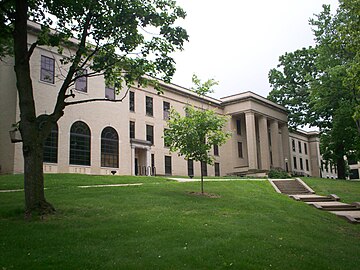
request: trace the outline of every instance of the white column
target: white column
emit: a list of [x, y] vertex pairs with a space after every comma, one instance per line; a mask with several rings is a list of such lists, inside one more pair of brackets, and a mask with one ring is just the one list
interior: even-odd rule
[[258, 120], [259, 128], [260, 153], [261, 165], [261, 169], [265, 170], [269, 170], [270, 168], [270, 155], [269, 142], [268, 133], [267, 118], [263, 116], [259, 116], [259, 122]]
[[273, 167], [277, 168], [281, 167], [280, 156], [279, 137], [279, 130], [278, 121], [274, 120], [270, 122], [270, 128], [271, 144], [273, 163]]
[[258, 168], [257, 159], [257, 153], [256, 138], [255, 117], [254, 113], [250, 112], [246, 113], [245, 112], [246, 131], [247, 141], [247, 145], [248, 159], [249, 169], [256, 169]]
[[146, 150], [146, 175], [150, 176], [151, 174], [151, 156], [150, 147], [147, 147]]
[[133, 146], [131, 146], [131, 163], [130, 161], [131, 165], [131, 175], [135, 176], [135, 147]]
[[285, 124], [281, 126], [282, 140], [283, 149], [284, 167], [285, 171], [286, 169], [286, 162], [288, 165], [288, 171], [291, 171], [291, 163], [290, 148], [289, 137], [289, 133], [288, 128], [286, 122]]

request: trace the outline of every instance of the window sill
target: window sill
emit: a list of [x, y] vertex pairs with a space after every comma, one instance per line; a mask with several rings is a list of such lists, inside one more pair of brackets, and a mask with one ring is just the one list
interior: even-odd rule
[[47, 81], [38, 80], [39, 83], [54, 87], [56, 87], [55, 83], [45, 82]]

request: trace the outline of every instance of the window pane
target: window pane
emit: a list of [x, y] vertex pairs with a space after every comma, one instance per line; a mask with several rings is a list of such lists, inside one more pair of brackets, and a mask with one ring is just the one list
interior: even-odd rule
[[56, 163], [57, 163], [58, 159], [58, 128], [57, 124], [55, 124], [52, 129], [50, 134], [49, 135], [46, 139], [44, 143], [43, 150], [43, 162]]
[[76, 76], [83, 76], [78, 78], [77, 78], [75, 82], [75, 89], [82, 92], [87, 92], [87, 79], [86, 74], [87, 76], [87, 70], [84, 69], [76, 73]]
[[193, 160], [189, 159], [188, 161], [187, 159], [188, 172], [188, 176], [192, 177], [193, 175], [194, 177], [194, 169]]
[[170, 175], [172, 174], [172, 167], [171, 160], [171, 156], [165, 156], [165, 174]]
[[135, 123], [134, 121], [130, 121], [129, 126], [129, 127], [130, 135], [129, 133], [130, 138], [135, 138]]
[[55, 62], [56, 61], [52, 58], [47, 57], [45, 56], [41, 56], [41, 63], [40, 80], [42, 81], [54, 84], [54, 74], [55, 66], [54, 68]]
[[213, 146], [214, 150], [214, 154], [215, 156], [219, 156], [219, 149], [218, 145], [215, 145]]
[[153, 98], [149, 97], [146, 96], [146, 115], [151, 116], [153, 116]]
[[129, 110], [133, 112], [135, 111], [135, 93], [131, 91], [129, 93]]
[[119, 155], [119, 142], [118, 135], [115, 129], [114, 129], [110, 127], [106, 127], [102, 132], [101, 137], [101, 166], [103, 167], [107, 167], [118, 168], [119, 166], [119, 161], [118, 163]]
[[153, 126], [149, 125], [146, 125], [146, 140], [152, 142], [150, 143], [154, 144], [154, 135]]
[[236, 120], [236, 127], [238, 136], [239, 135], [241, 135], [241, 120], [239, 119]]
[[243, 158], [243, 155], [242, 142], [238, 142], [238, 154], [239, 158]]
[[83, 122], [79, 121], [73, 124], [70, 131], [70, 164], [79, 165], [90, 165], [90, 140], [91, 136], [89, 127]]
[[115, 90], [114, 88], [106, 87], [105, 88], [105, 98], [112, 100], [115, 100]]
[[165, 102], [164, 100], [163, 105], [163, 118], [164, 120], [168, 120], [169, 119], [170, 109], [170, 104], [169, 102]]
[[215, 165], [215, 176], [220, 176], [220, 164], [218, 163], [213, 164]]

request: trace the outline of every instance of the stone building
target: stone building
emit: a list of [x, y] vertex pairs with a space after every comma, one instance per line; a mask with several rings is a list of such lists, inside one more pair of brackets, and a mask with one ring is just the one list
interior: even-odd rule
[[[44, 171], [50, 173], [70, 173], [107, 174], [114, 173], [128, 175], [144, 174], [177, 175], [200, 174], [200, 164], [185, 160], [174, 153], [170, 153], [162, 138], [171, 106], [184, 114], [184, 106], [190, 104], [198, 108], [211, 109], [222, 115], [230, 115], [230, 119], [225, 129], [232, 131], [232, 137], [221, 147], [214, 146], [212, 150], [215, 157], [215, 164], [206, 168], [206, 175], [226, 175], [231, 174], [264, 175], [272, 168], [280, 168], [303, 175], [320, 176], [320, 163], [319, 142], [317, 134], [299, 131], [289, 134], [287, 123], [287, 113], [284, 108], [252, 92], [246, 92], [218, 99], [207, 97], [201, 98], [185, 88], [159, 81], [164, 93], [159, 96], [152, 85], [145, 88], [132, 87], [116, 95], [113, 89], [106, 87], [103, 76], [79, 79], [72, 89], [76, 96], [74, 100], [96, 98], [123, 99], [123, 102], [92, 102], [67, 107], [64, 115], [53, 129], [44, 147]], [[2, 110], [0, 117], [0, 173], [21, 173], [23, 170], [22, 143], [11, 143], [9, 133], [13, 123], [19, 122], [19, 109], [12, 58], [0, 62], [0, 76], [2, 97], [0, 103]], [[63, 79], [63, 73], [66, 68], [60, 65], [60, 56], [56, 49], [42, 46], [36, 49], [31, 58], [31, 72], [37, 115], [52, 112], [58, 91]], [[30, 26], [29, 42], [35, 41], [35, 35]]]

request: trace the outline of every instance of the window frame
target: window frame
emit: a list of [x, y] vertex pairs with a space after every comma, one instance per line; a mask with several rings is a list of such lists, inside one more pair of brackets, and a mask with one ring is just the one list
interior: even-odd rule
[[135, 121], [131, 121], [130, 119], [129, 124], [129, 138], [131, 139], [135, 139], [136, 124]]
[[236, 119], [236, 129], [237, 135], [240, 135], [240, 137], [242, 133], [241, 130], [241, 119]]
[[[117, 131], [113, 128], [109, 126], [103, 129], [101, 133], [101, 147], [100, 151], [101, 155], [101, 167], [114, 168], [119, 168], [119, 136]], [[112, 138], [107, 137], [109, 133]]]
[[[55, 82], [55, 59], [44, 55], [41, 55], [40, 63], [41, 61], [40, 70], [40, 81], [52, 84], [56, 83]], [[48, 63], [47, 60], [51, 60], [52, 63]], [[47, 76], [49, 76], [50, 80], [46, 80]], [[48, 68], [46, 67], [47, 65], [48, 67]]]
[[153, 117], [154, 113], [153, 115], [153, 98], [148, 96], [146, 96], [145, 103], [145, 108], [146, 116], [148, 116]]
[[[69, 149], [70, 147], [69, 156], [69, 164], [72, 165], [91, 166], [91, 131], [88, 125], [81, 121], [76, 121], [71, 125], [70, 132], [70, 136], [69, 138], [70, 142]], [[74, 133], [75, 126], [78, 129], [83, 128], [86, 133]], [[79, 144], [77, 148], [71, 147]], [[74, 125], [81, 125], [78, 127]]]
[[131, 91], [129, 91], [129, 111], [131, 112], [135, 112], [135, 92]]
[[164, 101], [163, 102], [163, 120], [169, 120], [170, 118], [170, 102]]
[[152, 125], [146, 124], [146, 140], [152, 143], [153, 146], [154, 144], [154, 126]]
[[48, 136], [45, 140], [43, 146], [43, 162], [46, 163], [54, 163], [54, 164], [58, 163], [58, 133], [59, 135], [58, 129], [58, 125], [55, 123], [52, 128], [49, 135]]
[[[116, 96], [115, 92], [115, 88], [107, 86], [105, 86], [105, 98], [110, 99], [108, 100], [113, 100], [117, 99], [114, 97]], [[108, 92], [111, 91], [111, 97], [109, 97], [107, 92]]]
[[[75, 81], [75, 90], [80, 92], [87, 93], [88, 93], [88, 83], [87, 70], [85, 69], [80, 69], [82, 70], [77, 72], [76, 71], [76, 76], [79, 76]], [[81, 84], [84, 84], [85, 86], [84, 88], [80, 88]], [[80, 76], [80, 74], [81, 71], [82, 75], [83, 76]]]
[[215, 161], [214, 166], [215, 176], [218, 176], [219, 178], [220, 174], [220, 163], [216, 162]]
[[171, 156], [165, 155], [164, 160], [165, 175], [172, 175], [172, 158]]
[[238, 157], [240, 158], [244, 158], [243, 151], [243, 146], [242, 142], [237, 142], [238, 153]]
[[215, 144], [214, 143], [213, 148], [214, 156], [219, 156], [219, 146]]

